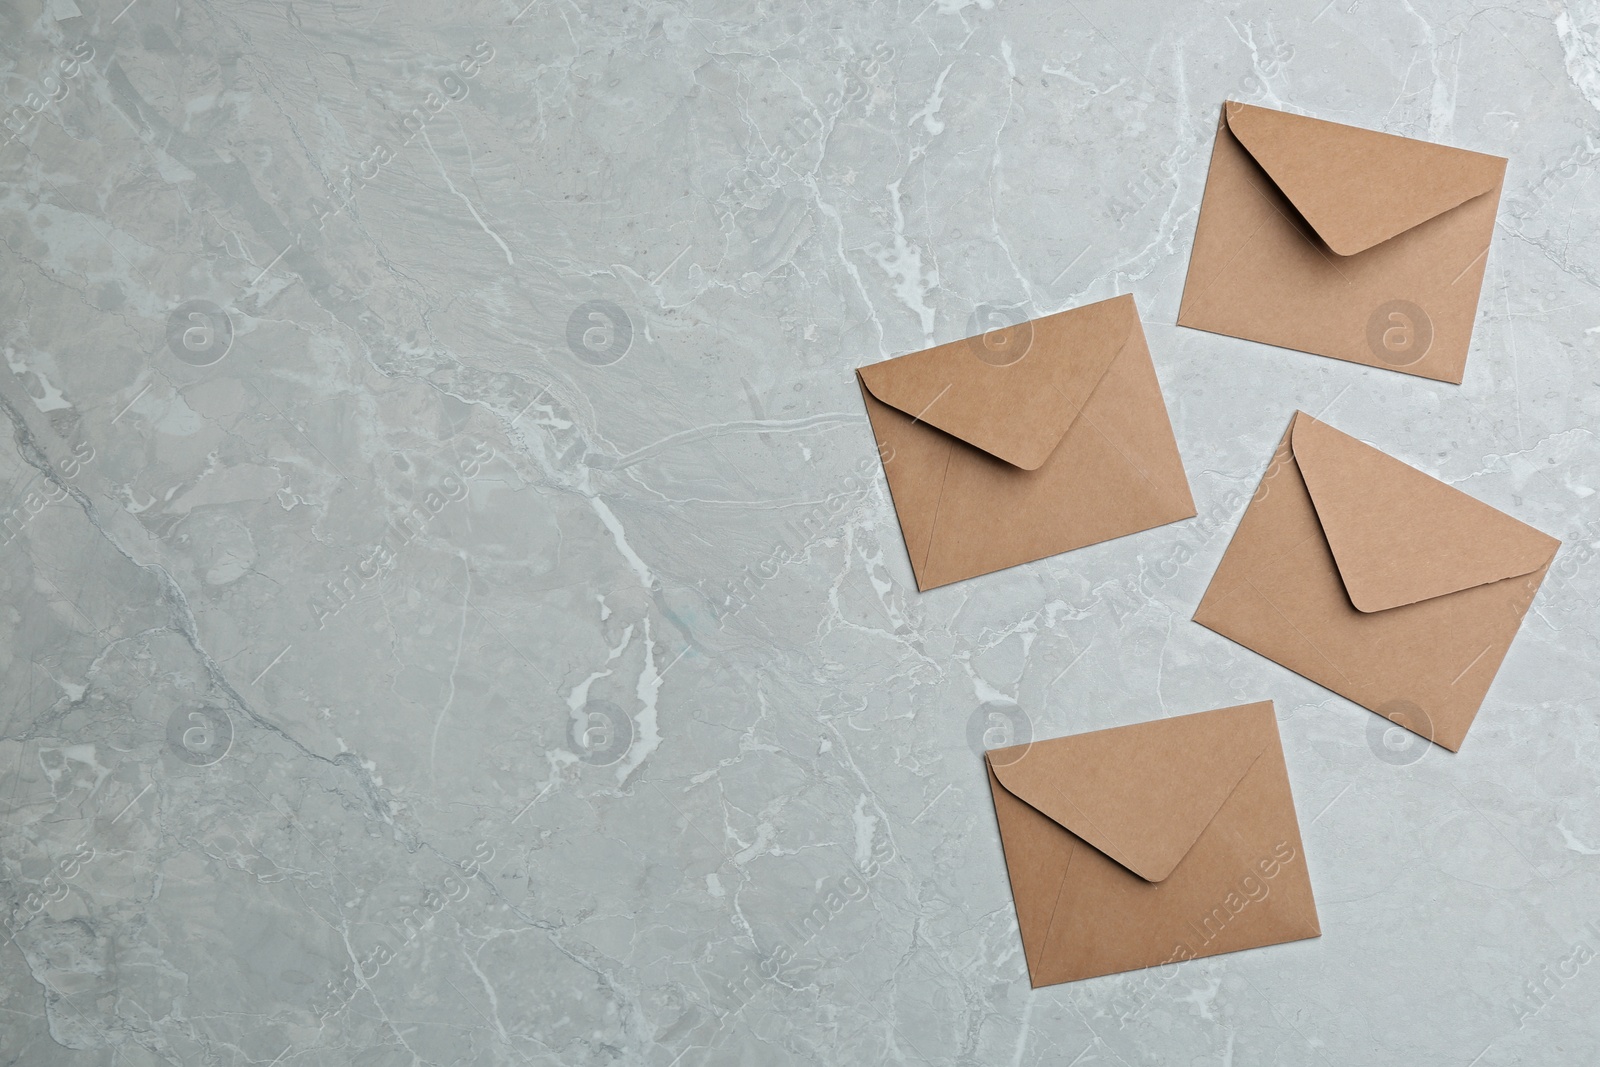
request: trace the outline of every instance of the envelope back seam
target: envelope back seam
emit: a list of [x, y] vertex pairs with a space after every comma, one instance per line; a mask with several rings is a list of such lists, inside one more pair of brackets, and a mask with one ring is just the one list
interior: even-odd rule
[[1039, 952], [1041, 971], [1046, 961], [1055, 926], [1055, 921], [1077, 851], [1084, 842], [1065, 827], [1059, 827], [1073, 838], [1071, 851], [1069, 853], [1066, 867], [1061, 874], [1049, 919], [1046, 924], [1044, 936]]
[[929, 528], [927, 542], [922, 555], [922, 570], [926, 571], [934, 542], [938, 519], [950, 467], [954, 451], [954, 438], [947, 445], [946, 460]]

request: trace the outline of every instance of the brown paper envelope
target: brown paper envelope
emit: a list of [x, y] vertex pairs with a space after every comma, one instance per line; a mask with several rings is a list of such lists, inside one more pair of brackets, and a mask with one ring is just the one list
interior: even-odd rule
[[1453, 751], [1458, 749], [1561, 542], [1303, 413], [1296, 413], [1194, 616], [1195, 621]]
[[1229, 101], [1219, 124], [1178, 320], [1181, 325], [1458, 384], [1462, 379], [1506, 165], [1503, 158]]
[[862, 368], [857, 373], [919, 590], [928, 589], [1194, 516], [1194, 506], [1133, 298], [1122, 296]]
[[1321, 935], [1272, 703], [1267, 701], [994, 750], [985, 757], [1031, 983], [1036, 987]]

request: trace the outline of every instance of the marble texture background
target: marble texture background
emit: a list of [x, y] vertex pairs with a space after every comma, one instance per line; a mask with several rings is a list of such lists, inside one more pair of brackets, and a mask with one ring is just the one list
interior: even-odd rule
[[[1599, 566], [1600, 1], [1481, 6], [1452, 0], [1118, 4], [1107, 0], [937, 0], [909, 5], [473, 0], [469, 4], [10, 0], [0, 1], [0, 234], [4, 540], [0, 544], [1, 1063], [9, 1065], [1153, 1064], [1495, 1067], [1600, 1060], [1600, 730], [1596, 729]], [[1147, 1000], [1133, 975], [1030, 991], [978, 748], [1266, 698], [1275, 699], [1325, 936], [1191, 964]], [[1296, 406], [1369, 440], [1566, 541], [1461, 754], [1387, 748], [1379, 719], [1188, 621], [1244, 504]], [[1196, 520], [918, 595], [850, 370], [969, 333], [982, 305], [1039, 315], [1128, 291], [1136, 295], [1200, 512]], [[1173, 327], [1218, 107], [1230, 97], [1511, 156], [1466, 382], [1454, 387]]]

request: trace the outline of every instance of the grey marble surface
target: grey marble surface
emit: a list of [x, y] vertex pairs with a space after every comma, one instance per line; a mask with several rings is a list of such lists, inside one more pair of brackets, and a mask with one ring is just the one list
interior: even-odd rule
[[[1600, 356], [1600, 3], [1156, 3], [939, 0], [914, 5], [534, 2], [392, 3], [9, 0], [0, 4], [5, 140], [0, 152], [4, 540], [0, 545], [1, 1063], [25, 1065], [979, 1064], [1434, 1065], [1582, 1064], [1600, 1060], [1600, 730], [1596, 730]], [[1030, 991], [978, 748], [1016, 729], [1039, 738], [1264, 698], [1275, 699], [1325, 936], [1188, 964], [1152, 998], [1128, 975]], [[1188, 621], [1294, 408], [1302, 407], [1567, 541], [1461, 753], [1386, 749], [1378, 718]], [[979, 304], [1043, 314], [1120, 293], [1136, 295], [1200, 512], [1196, 520], [918, 595], [850, 370], [969, 333]], [[1216, 116], [1229, 97], [1511, 156], [1465, 384], [1450, 386], [1174, 327]]]

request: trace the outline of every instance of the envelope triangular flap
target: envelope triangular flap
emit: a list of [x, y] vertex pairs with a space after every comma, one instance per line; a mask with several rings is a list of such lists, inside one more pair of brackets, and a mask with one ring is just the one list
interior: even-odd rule
[[1291, 431], [1291, 448], [1352, 604], [1363, 613], [1385, 610], [1538, 570], [1552, 559], [1560, 541], [1304, 413], [1297, 413]]
[[1333, 252], [1346, 257], [1362, 252], [1441, 213], [1498, 187], [1507, 164], [1504, 158], [1231, 101], [1224, 106], [1228, 128]]
[[1263, 702], [1042, 741], [989, 753], [989, 764], [1006, 790], [1148, 882], [1161, 882], [1173, 872], [1269, 742], [1277, 736], [1271, 702]]
[[1026, 471], [1040, 468], [1055, 449], [1128, 339], [1138, 320], [1132, 297], [1126, 295], [1030, 321], [1007, 329], [1022, 338], [1032, 331], [1024, 356], [1008, 365], [996, 366], [978, 358], [979, 339], [965, 339], [858, 369], [866, 388], [879, 400]]

